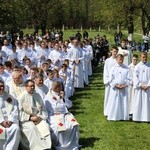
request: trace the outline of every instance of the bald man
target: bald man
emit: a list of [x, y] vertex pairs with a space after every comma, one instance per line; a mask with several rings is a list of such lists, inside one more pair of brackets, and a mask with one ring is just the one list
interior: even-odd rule
[[13, 71], [12, 74], [12, 79], [8, 84], [8, 90], [10, 95], [11, 95], [15, 98], [16, 98], [25, 90], [25, 86], [23, 81], [21, 72], [19, 71]]

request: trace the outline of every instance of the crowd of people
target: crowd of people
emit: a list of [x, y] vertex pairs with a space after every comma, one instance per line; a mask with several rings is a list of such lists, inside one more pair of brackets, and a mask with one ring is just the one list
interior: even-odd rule
[[113, 46], [109, 52], [109, 42], [106, 37], [97, 35], [94, 39], [88, 39], [88, 33], [84, 30], [83, 38], [80, 32], [66, 40], [62, 41], [63, 37], [58, 33], [52, 38], [49, 33], [47, 33], [40, 37], [37, 33], [24, 36], [20, 34], [16, 37], [13, 45], [9, 31], [6, 35], [1, 31], [0, 38], [0, 109], [0, 146], [5, 150], [14, 149], [12, 150], [22, 149], [41, 150], [46, 149], [50, 149], [53, 147], [57, 150], [77, 150], [80, 148], [79, 141], [79, 124], [71, 112], [69, 112], [69, 108], [72, 107], [72, 102], [68, 99], [75, 94], [75, 88], [83, 88], [89, 84], [89, 77], [92, 76], [92, 68], [97, 67], [99, 63], [103, 66], [104, 64], [104, 81], [105, 87], [104, 114], [108, 120], [128, 120], [131, 118], [135, 121], [139, 121], [150, 122], [149, 108], [149, 90], [150, 85], [149, 81], [150, 71], [150, 66], [147, 60], [147, 53], [143, 52], [141, 54], [141, 62], [138, 64], [138, 56], [132, 54], [131, 46], [126, 39], [121, 41], [121, 45], [119, 47]]
[[75, 94], [75, 88], [83, 88], [89, 84], [89, 78], [92, 74], [93, 49], [87, 37], [82, 41], [76, 37], [71, 37], [67, 40], [63, 41], [57, 38], [51, 40], [46, 34], [41, 37], [35, 35], [26, 36], [22, 37], [18, 36], [15, 40], [15, 45], [12, 45], [11, 38], [7, 38], [4, 34], [1, 40], [0, 51], [0, 147], [4, 150], [18, 150], [18, 148], [24, 150], [39, 150], [50, 149], [53, 147], [57, 150], [77, 150], [80, 148], [79, 141], [79, 124], [72, 113], [69, 112], [69, 108], [72, 107], [72, 101], [68, 99]]
[[104, 110], [104, 116], [107, 116], [107, 120], [117, 121], [122, 120], [132, 120], [138, 122], [150, 122], [150, 112], [149, 108], [150, 104], [150, 96], [149, 98], [150, 90], [150, 84], [149, 80], [150, 76], [150, 65], [147, 59], [148, 56], [146, 51], [140, 53], [140, 61], [138, 64], [138, 55], [132, 53], [131, 49], [127, 46], [128, 41], [126, 39], [121, 41], [121, 46], [119, 47], [112, 47], [111, 50], [111, 57], [107, 59], [106, 59], [104, 67], [104, 79], [105, 89]]

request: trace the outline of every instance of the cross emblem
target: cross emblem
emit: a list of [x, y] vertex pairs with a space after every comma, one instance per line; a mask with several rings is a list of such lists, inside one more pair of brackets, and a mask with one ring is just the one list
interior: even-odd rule
[[0, 128], [0, 134], [4, 133], [3, 132], [3, 129]]
[[60, 126], [63, 126], [63, 124], [61, 123], [57, 124]]

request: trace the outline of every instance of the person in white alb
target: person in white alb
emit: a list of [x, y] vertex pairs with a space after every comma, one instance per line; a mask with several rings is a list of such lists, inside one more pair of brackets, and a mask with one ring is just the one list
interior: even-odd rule
[[49, 90], [47, 86], [42, 82], [44, 82], [44, 78], [43, 75], [39, 74], [38, 73], [35, 77], [34, 81], [35, 83], [35, 91], [40, 95], [42, 100], [43, 100], [45, 96], [48, 92]]
[[133, 121], [144, 122], [150, 122], [150, 89], [150, 63], [148, 62], [147, 61], [147, 57], [148, 57], [146, 52], [142, 52], [140, 57], [141, 61], [136, 65], [133, 77], [133, 85], [135, 89], [135, 92], [133, 108]]
[[78, 145], [79, 139], [79, 125], [75, 118], [74, 117], [68, 110], [72, 105], [72, 103], [70, 100], [66, 99], [64, 99], [64, 92], [60, 90], [62, 89], [61, 85], [58, 81], [54, 81], [52, 85], [52, 88], [45, 97], [45, 104], [47, 109], [48, 115], [49, 124], [52, 130], [52, 137], [53, 147], [57, 150], [78, 150], [79, 148], [79, 143]]
[[60, 68], [61, 68], [62, 62], [62, 57], [63, 59], [62, 55], [62, 51], [60, 50], [60, 46], [58, 42], [57, 41], [54, 45], [54, 50], [51, 51], [48, 57], [50, 60], [51, 58], [52, 64], [55, 66], [53, 67]]
[[20, 131], [19, 127], [18, 110], [16, 100], [10, 95], [6, 92], [4, 90], [4, 83], [1, 79], [0, 82], [0, 149], [3, 150], [18, 150], [18, 148], [20, 140]]
[[24, 93], [25, 87], [23, 80], [22, 75], [20, 71], [13, 71], [12, 74], [12, 78], [8, 84], [7, 83], [8, 87], [8, 91], [10, 95], [11, 94], [14, 98], [17, 98], [23, 91]]
[[131, 64], [132, 60], [132, 53], [131, 48], [130, 50], [127, 46], [127, 40], [122, 39], [124, 40], [121, 41], [121, 45], [122, 46], [118, 47], [118, 54], [122, 54], [124, 56], [124, 60], [123, 64], [127, 65], [127, 66]]
[[132, 78], [131, 84], [130, 85], [128, 89], [129, 95], [129, 115], [131, 118], [133, 113], [133, 109], [135, 98], [135, 89], [133, 87], [133, 76], [135, 69], [136, 66], [138, 62], [138, 55], [134, 54], [132, 59], [132, 63], [127, 67], [129, 67]]
[[110, 91], [109, 102], [109, 106], [108, 110], [107, 120], [117, 121], [118, 120], [129, 120], [128, 103], [128, 86], [129, 86], [131, 81], [131, 77], [129, 72], [129, 68], [125, 65], [123, 64], [123, 60], [124, 56], [122, 54], [118, 54], [116, 58], [117, 64], [112, 67], [110, 71], [109, 78], [109, 83], [111, 87]]
[[83, 73], [83, 68], [82, 59], [84, 58], [82, 52], [82, 48], [81, 50], [80, 45], [78, 39], [74, 39], [73, 42], [73, 46], [69, 49], [68, 50], [68, 58], [70, 62], [69, 63], [70, 67], [71, 65], [71, 69], [73, 65], [74, 69], [74, 74], [73, 78], [74, 82], [74, 87], [77, 88], [84, 88], [84, 84]]
[[111, 53], [111, 57], [106, 59], [104, 67], [103, 77], [103, 81], [105, 86], [105, 90], [104, 103], [104, 116], [107, 116], [108, 114], [109, 109], [108, 109], [109, 107], [108, 106], [109, 102], [108, 102], [110, 94], [110, 88], [111, 88], [109, 84], [109, 77], [110, 69], [117, 63], [116, 58], [118, 52], [118, 48], [116, 47], [112, 47], [110, 51]]

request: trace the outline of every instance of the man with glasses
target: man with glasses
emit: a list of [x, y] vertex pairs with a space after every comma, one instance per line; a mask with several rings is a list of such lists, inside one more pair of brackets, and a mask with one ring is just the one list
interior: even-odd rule
[[50, 131], [48, 124], [46, 123], [47, 115], [46, 110], [44, 106], [44, 104], [39, 94], [35, 92], [35, 85], [34, 81], [30, 80], [27, 80], [25, 83], [25, 88], [26, 90], [17, 98], [19, 105], [20, 117], [21, 133], [22, 131], [21, 138], [21, 147], [24, 149], [38, 150], [49, 149], [51, 148], [51, 144]]

